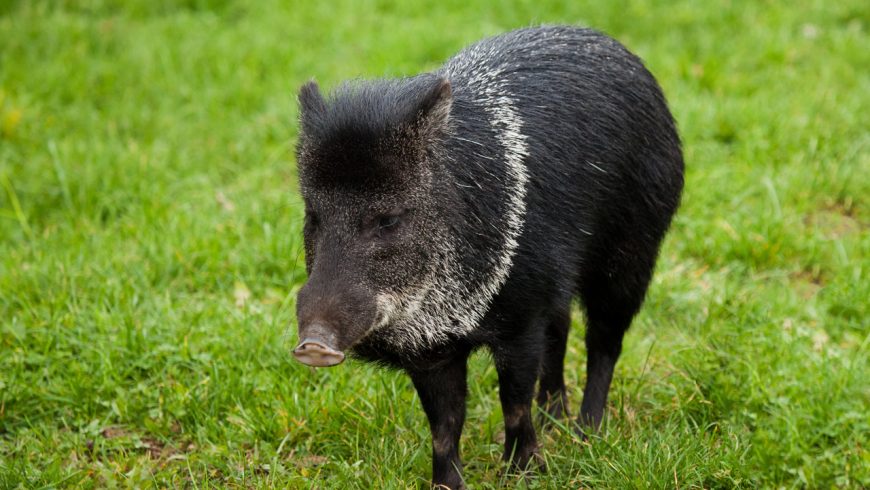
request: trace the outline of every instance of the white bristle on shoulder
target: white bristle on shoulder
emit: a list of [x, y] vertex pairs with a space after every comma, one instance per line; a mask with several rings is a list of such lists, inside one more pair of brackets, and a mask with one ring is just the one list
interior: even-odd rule
[[525, 221], [527, 187], [529, 176], [525, 161], [529, 153], [527, 138], [523, 133], [523, 119], [507, 86], [502, 68], [488, 67], [478, 61], [487, 58], [487, 53], [472, 48], [463, 57], [455, 58], [447, 68], [447, 76], [459, 69], [468, 77], [467, 85], [473, 94], [475, 102], [479, 104], [487, 115], [499, 143], [505, 168], [504, 194], [507, 200], [502, 223], [502, 242], [491, 268], [485, 272], [486, 277], [470, 289], [467, 274], [479, 272], [462, 270], [458, 243], [443, 243], [442, 262], [429, 282], [410, 294], [390, 297], [393, 303], [388, 309], [401, 317], [389, 325], [385, 338], [399, 349], [412, 351], [440, 344], [452, 336], [462, 336], [476, 329], [494, 298], [508, 279]]

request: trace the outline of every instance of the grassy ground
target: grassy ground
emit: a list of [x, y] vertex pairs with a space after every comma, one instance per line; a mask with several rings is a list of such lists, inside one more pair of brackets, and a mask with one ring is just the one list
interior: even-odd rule
[[[774, 2], [730, 1], [512, 3], [495, 8], [482, 2], [443, 0], [425, 8], [409, 2], [350, 0], [340, 2], [84, 0], [50, 1], [2, 0], [0, 4], [0, 487], [243, 487], [390, 488], [425, 487], [429, 471], [429, 430], [407, 377], [356, 363], [318, 372], [297, 364], [288, 356], [295, 334], [293, 297], [301, 282], [300, 217], [292, 147], [296, 132], [295, 88], [314, 75], [327, 87], [345, 78], [409, 74], [433, 68], [468, 42], [515, 27], [545, 22], [592, 25], [614, 35], [642, 56], [665, 88], [685, 141], [688, 172], [684, 204], [667, 241], [648, 301], [627, 338], [603, 433], [587, 444], [558, 429], [541, 440], [550, 471], [521, 480], [528, 487], [870, 487], [870, 383], [868, 300], [870, 296], [870, 4], [863, 0]], [[477, 489], [516, 485], [499, 462], [501, 421], [494, 371], [486, 354], [472, 359], [469, 413], [463, 443], [467, 482]], [[583, 378], [582, 322], [578, 317], [567, 360], [575, 411]]]

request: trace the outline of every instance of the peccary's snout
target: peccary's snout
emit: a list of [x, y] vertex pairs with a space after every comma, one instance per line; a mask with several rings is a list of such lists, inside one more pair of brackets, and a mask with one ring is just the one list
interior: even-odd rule
[[336, 344], [334, 337], [329, 329], [319, 324], [315, 324], [307, 328], [303, 336], [301, 328], [300, 331], [300, 341], [293, 353], [296, 359], [306, 365], [317, 367], [327, 367], [339, 364], [344, 360], [345, 354], [331, 346]]
[[316, 367], [327, 367], [340, 364], [345, 358], [345, 352], [355, 344], [371, 329], [376, 313], [376, 304], [372, 295], [358, 287], [340, 285], [336, 282], [323, 283], [313, 278], [300, 290], [297, 300], [297, 316], [299, 327], [299, 343], [293, 351], [294, 357], [301, 363]]

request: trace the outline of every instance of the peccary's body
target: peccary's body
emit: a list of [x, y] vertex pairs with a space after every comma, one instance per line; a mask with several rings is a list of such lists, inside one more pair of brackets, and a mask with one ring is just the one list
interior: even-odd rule
[[489, 347], [496, 363], [506, 427], [505, 457], [522, 466], [535, 454], [536, 442], [530, 407], [538, 383], [538, 403], [554, 417], [564, 415], [566, 399], [562, 370], [572, 299], [579, 298], [586, 312], [587, 382], [578, 422], [594, 428], [600, 424], [614, 367], [626, 331], [643, 300], [661, 242], [679, 202], [684, 164], [677, 132], [658, 85], [639, 60], [614, 40], [593, 31], [569, 27], [542, 27], [515, 31], [477, 43], [448, 61], [439, 71], [407, 79], [364, 82], [342, 86], [326, 101], [311, 83], [300, 92], [302, 130], [298, 152], [301, 188], [306, 202], [306, 255], [309, 279], [299, 296], [300, 345], [295, 352], [299, 360], [316, 366], [340, 363], [346, 352], [408, 370], [418, 391], [433, 432], [433, 481], [454, 488], [460, 486], [458, 443], [464, 417], [467, 356], [478, 347]]

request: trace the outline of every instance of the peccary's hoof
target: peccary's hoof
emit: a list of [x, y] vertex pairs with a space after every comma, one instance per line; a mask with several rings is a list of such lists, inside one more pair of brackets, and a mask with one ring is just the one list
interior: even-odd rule
[[522, 473], [538, 471], [546, 471], [546, 462], [540, 453], [537, 445], [530, 447], [522, 450], [512, 458], [506, 454], [503, 459], [508, 460], [508, 473]]
[[345, 354], [328, 346], [319, 340], [306, 338], [294, 349], [293, 354], [298, 361], [304, 364], [315, 367], [327, 367], [339, 364], [344, 360]]
[[445, 482], [435, 483], [433, 481], [431, 488], [434, 490], [467, 490], [466, 486], [460, 475], [456, 474], [451, 477]]
[[445, 484], [434, 484], [432, 488], [435, 490], [466, 490], [467, 487], [462, 483], [459, 483], [454, 486], [452, 486]]
[[574, 433], [579, 437], [581, 441], [588, 442], [592, 436], [598, 434], [600, 428], [583, 421], [581, 418], [579, 418], [573, 421], [573, 425]]
[[513, 461], [510, 461], [507, 466], [500, 472], [502, 478], [517, 478], [521, 481], [529, 481], [526, 479], [533, 479], [538, 475], [546, 473], [548, 469], [545, 459], [541, 455], [537, 448], [535, 450]]
[[567, 396], [563, 394], [560, 396], [555, 396], [545, 402], [540, 406], [541, 410], [538, 415], [538, 421], [541, 427], [545, 429], [552, 429], [556, 422], [560, 423], [569, 419], [570, 414], [567, 408], [568, 405]]

